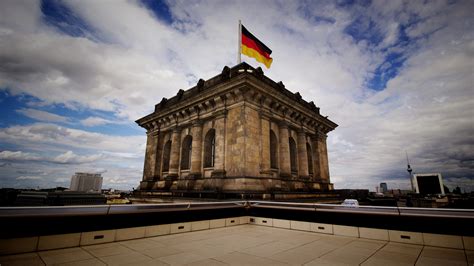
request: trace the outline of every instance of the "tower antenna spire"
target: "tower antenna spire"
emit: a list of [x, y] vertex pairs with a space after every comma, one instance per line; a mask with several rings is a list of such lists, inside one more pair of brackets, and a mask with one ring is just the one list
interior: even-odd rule
[[412, 174], [411, 174], [413, 170], [412, 169], [409, 162], [407, 151], [406, 151], [407, 167], [407, 171], [409, 174], [409, 175], [411, 186], [412, 191], [414, 191], [414, 187], [413, 182]]

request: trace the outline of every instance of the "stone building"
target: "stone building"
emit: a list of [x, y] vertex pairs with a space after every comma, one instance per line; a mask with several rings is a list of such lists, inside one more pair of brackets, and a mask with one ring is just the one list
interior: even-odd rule
[[170, 192], [194, 194], [199, 193], [224, 193], [237, 195], [248, 194], [265, 194], [326, 191], [334, 189], [329, 177], [326, 134], [336, 128], [336, 124], [320, 114], [319, 109], [313, 102], [305, 102], [299, 93], [293, 93], [286, 89], [282, 82], [276, 83], [264, 75], [261, 68], [255, 69], [244, 62], [232, 68], [224, 67], [221, 74], [205, 81], [201, 79], [196, 86], [186, 91], [180, 89], [176, 95], [170, 99], [163, 98], [161, 102], [155, 106], [154, 112], [136, 121], [139, 125], [147, 130], [147, 139], [143, 178], [138, 189], [143, 192]]

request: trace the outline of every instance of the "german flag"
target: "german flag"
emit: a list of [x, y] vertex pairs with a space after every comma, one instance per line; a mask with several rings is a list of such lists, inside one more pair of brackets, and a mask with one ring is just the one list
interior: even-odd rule
[[264, 64], [269, 69], [273, 60], [270, 56], [272, 50], [270, 49], [252, 34], [241, 24], [241, 53], [250, 57], [254, 58], [259, 62]]

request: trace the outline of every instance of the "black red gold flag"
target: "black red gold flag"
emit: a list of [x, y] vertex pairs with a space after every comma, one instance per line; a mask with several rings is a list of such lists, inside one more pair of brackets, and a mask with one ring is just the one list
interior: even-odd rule
[[251, 33], [241, 24], [241, 53], [250, 57], [255, 58], [259, 62], [264, 64], [269, 69], [273, 60], [270, 56], [273, 51], [270, 49], [262, 42]]

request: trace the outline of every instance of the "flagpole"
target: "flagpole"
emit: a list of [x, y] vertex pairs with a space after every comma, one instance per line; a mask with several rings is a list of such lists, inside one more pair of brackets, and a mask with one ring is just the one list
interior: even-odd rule
[[241, 44], [242, 40], [241, 33], [241, 20], [239, 20], [238, 31], [238, 64], [242, 63], [241, 62]]

